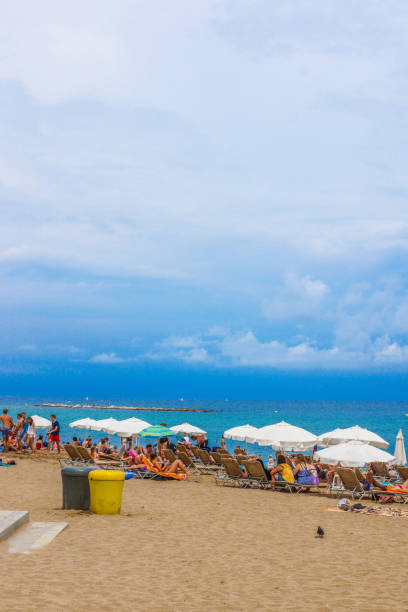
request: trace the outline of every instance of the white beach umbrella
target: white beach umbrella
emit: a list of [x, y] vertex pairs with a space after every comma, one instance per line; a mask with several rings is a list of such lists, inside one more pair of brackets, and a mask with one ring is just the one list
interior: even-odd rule
[[282, 422], [260, 428], [254, 435], [248, 437], [248, 442], [257, 443], [262, 446], [272, 446], [275, 450], [296, 451], [311, 450], [317, 442], [317, 437], [313, 434], [302, 428], [294, 426], [282, 421]]
[[[151, 424], [141, 419], [135, 418], [137, 417], [133, 417], [128, 419], [117, 422], [111, 425], [106, 426], [103, 430], [111, 434], [115, 434], [120, 435], [123, 437], [130, 437], [137, 434], [141, 431], [147, 427], [151, 426]], [[130, 432], [128, 434], [125, 432]]]
[[239, 441], [245, 441], [245, 442], [249, 441], [249, 438], [253, 438], [259, 430], [255, 427], [248, 424], [245, 425], [237, 426], [224, 431], [224, 437], [228, 439]]
[[202, 435], [207, 433], [206, 431], [188, 423], [182, 423], [184, 424], [176, 425], [170, 428], [174, 433], [179, 433], [187, 435], [197, 435], [201, 434]]
[[51, 421], [45, 418], [38, 415], [32, 415], [32, 417], [34, 424], [37, 428], [48, 428], [52, 425]]
[[120, 422], [116, 419], [112, 418], [106, 418], [108, 419], [96, 420], [94, 424], [94, 425], [89, 428], [96, 431], [106, 431], [106, 428], [110, 427]]
[[80, 429], [84, 429], [88, 430], [92, 428], [96, 425], [96, 421], [95, 420], [88, 417], [85, 418], [81, 419], [80, 419], [69, 424], [70, 429], [71, 428]]
[[363, 442], [384, 449], [388, 448], [389, 444], [382, 438], [370, 430], [356, 426], [343, 429], [339, 428], [321, 435], [318, 438], [318, 444], [322, 446], [327, 446], [349, 441], [353, 440]]
[[142, 420], [141, 422], [137, 423], [135, 422], [131, 423], [127, 422], [118, 423], [115, 429], [114, 433], [123, 438], [126, 437], [132, 437], [137, 435], [143, 430], [152, 425], [148, 424], [143, 424]]
[[335, 465], [339, 462], [344, 466], [349, 467], [359, 467], [370, 462], [379, 462], [394, 463], [396, 458], [389, 453], [379, 449], [374, 446], [358, 441], [353, 440], [328, 447], [316, 452], [315, 456], [323, 462], [328, 464]]
[[395, 458], [395, 464], [405, 466], [407, 461], [406, 456], [404, 443], [404, 439], [401, 428], [397, 434], [394, 454]]

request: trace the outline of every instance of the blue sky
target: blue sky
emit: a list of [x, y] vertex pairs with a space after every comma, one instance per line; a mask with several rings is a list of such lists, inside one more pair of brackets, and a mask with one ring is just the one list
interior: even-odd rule
[[408, 287], [406, 267], [408, 239], [407, 116], [408, 8], [402, 0], [387, 3], [328, 0], [282, 2], [182, 0], [174, 2], [102, 1], [59, 3], [16, 1], [4, 8], [0, 29], [0, 377], [4, 390], [63, 387], [65, 392], [99, 387], [107, 381], [128, 393], [148, 375], [165, 396], [185, 387], [200, 397], [214, 384], [214, 395], [228, 393], [239, 377], [243, 395], [255, 380], [270, 398], [274, 379], [284, 395], [300, 380], [309, 388], [319, 375], [324, 381], [351, 380], [368, 390], [381, 379], [390, 392], [403, 395], [408, 362]]

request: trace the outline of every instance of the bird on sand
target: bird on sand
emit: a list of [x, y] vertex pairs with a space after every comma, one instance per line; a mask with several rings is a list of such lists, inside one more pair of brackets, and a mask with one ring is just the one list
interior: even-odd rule
[[318, 525], [317, 532], [317, 536], [315, 537], [323, 538], [323, 537], [325, 533], [323, 529], [319, 526]]

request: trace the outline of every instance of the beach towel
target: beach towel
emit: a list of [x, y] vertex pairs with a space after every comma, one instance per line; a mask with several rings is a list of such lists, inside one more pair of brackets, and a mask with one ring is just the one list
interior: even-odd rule
[[142, 459], [145, 464], [150, 471], [163, 477], [165, 477], [173, 479], [183, 480], [187, 479], [185, 474], [180, 474], [164, 472], [155, 467], [153, 464], [147, 457], [143, 456]]

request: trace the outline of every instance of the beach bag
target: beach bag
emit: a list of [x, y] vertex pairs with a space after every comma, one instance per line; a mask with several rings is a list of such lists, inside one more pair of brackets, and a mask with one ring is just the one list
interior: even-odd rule
[[347, 511], [349, 510], [351, 506], [351, 502], [347, 499], [346, 498], [342, 498], [338, 503], [337, 505], [338, 509], [342, 510]]
[[315, 470], [314, 468], [310, 470], [310, 476], [311, 484], [314, 485], [319, 485], [319, 478], [316, 468]]

